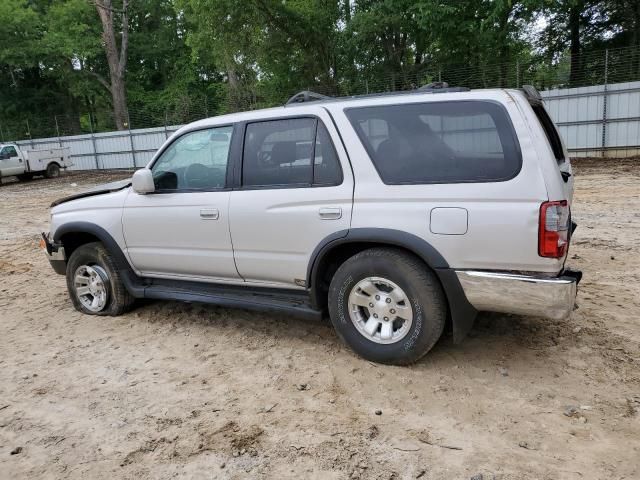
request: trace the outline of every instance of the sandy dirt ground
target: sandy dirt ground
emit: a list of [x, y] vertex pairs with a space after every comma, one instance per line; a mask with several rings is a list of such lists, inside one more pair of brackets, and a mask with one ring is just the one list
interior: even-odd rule
[[578, 224], [568, 263], [583, 270], [577, 309], [567, 321], [482, 313], [466, 342], [455, 346], [445, 336], [428, 356], [412, 367], [387, 367], [361, 360], [339, 342], [331, 326], [284, 316], [180, 303], [146, 303], [119, 318], [84, 316], [72, 309], [63, 278], [54, 274], [37, 246], [38, 232], [47, 229], [49, 203], [57, 198], [119, 177], [123, 174], [78, 174], [0, 186], [0, 478], [108, 478], [161, 479], [168, 478], [471, 479], [639, 479], [640, 471], [640, 168], [637, 161], [580, 162], [577, 166], [574, 217]]

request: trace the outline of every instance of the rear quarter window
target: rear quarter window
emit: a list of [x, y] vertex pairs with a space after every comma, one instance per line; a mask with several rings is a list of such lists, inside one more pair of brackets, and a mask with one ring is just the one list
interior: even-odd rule
[[366, 149], [383, 181], [387, 184], [413, 184], [491, 182], [505, 181], [515, 177], [520, 170], [522, 161], [519, 147], [512, 124], [505, 109], [497, 103], [486, 101], [455, 101], [377, 106], [345, 109], [346, 114]]

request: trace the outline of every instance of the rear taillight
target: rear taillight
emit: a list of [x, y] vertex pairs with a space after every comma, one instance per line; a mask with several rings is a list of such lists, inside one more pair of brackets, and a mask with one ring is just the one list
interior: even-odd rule
[[567, 250], [569, 238], [569, 225], [570, 211], [567, 201], [552, 201], [543, 203], [540, 208], [539, 231], [539, 255], [543, 257], [560, 258], [564, 256]]

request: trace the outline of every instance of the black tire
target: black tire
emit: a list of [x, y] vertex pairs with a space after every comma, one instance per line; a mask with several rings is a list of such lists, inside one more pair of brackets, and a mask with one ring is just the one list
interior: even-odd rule
[[[66, 278], [69, 295], [75, 308], [81, 312], [92, 315], [104, 315], [117, 316], [129, 310], [132, 306], [135, 300], [126, 289], [122, 281], [114, 259], [101, 242], [95, 242], [82, 245], [73, 252], [67, 264]], [[101, 311], [93, 311], [85, 307], [76, 294], [75, 280], [76, 272], [83, 265], [100, 267], [107, 277], [105, 282], [107, 289], [107, 297], [106, 304]]]
[[[446, 298], [437, 277], [420, 259], [402, 250], [391, 248], [373, 248], [361, 252], [348, 259], [338, 269], [332, 279], [329, 290], [328, 302], [331, 321], [339, 337], [358, 354], [368, 360], [386, 364], [405, 365], [414, 363], [426, 354], [437, 342], [443, 331], [447, 314]], [[370, 339], [360, 332], [351, 319], [349, 309], [349, 296], [358, 283], [368, 277], [381, 277], [394, 283], [406, 293], [413, 311], [412, 323], [407, 333], [394, 343], [380, 344]]]
[[17, 175], [18, 180], [21, 181], [29, 181], [33, 179], [33, 174], [31, 173], [23, 173], [25, 174]]
[[60, 173], [60, 167], [58, 164], [54, 163], [50, 163], [47, 167], [47, 168], [45, 172], [45, 177], [50, 179], [59, 177]]

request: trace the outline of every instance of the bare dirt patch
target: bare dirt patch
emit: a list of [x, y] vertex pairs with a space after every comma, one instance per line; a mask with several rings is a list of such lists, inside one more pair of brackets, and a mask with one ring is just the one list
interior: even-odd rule
[[54, 274], [37, 247], [38, 234], [47, 228], [49, 202], [87, 187], [123, 177], [122, 173], [86, 173], [0, 186], [0, 478], [270, 478], [457, 479], [482, 474], [484, 479], [616, 479], [640, 477], [640, 174], [639, 163], [608, 161], [577, 162], [574, 218], [578, 224], [568, 263], [583, 270], [578, 309], [567, 322], [497, 314], [482, 314], [467, 341], [455, 347], [446, 336], [423, 361], [409, 368], [376, 365], [358, 358], [339, 342], [329, 325], [278, 315], [179, 303], [145, 303], [125, 316], [113, 318], [83, 316], [71, 308], [63, 277]]

